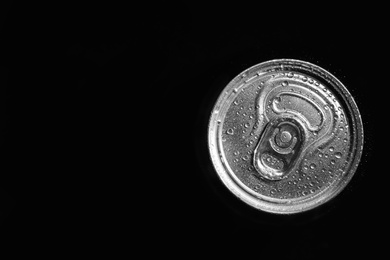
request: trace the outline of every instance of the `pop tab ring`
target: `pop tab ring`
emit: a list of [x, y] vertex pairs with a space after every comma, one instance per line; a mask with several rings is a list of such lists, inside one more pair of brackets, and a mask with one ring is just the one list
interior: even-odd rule
[[324, 69], [307, 62], [289, 59], [281, 59], [260, 63], [246, 70], [233, 79], [220, 94], [211, 114], [208, 131], [208, 142], [210, 154], [215, 170], [226, 187], [240, 199], [251, 206], [263, 211], [285, 214], [302, 212], [319, 206], [337, 195], [349, 183], [357, 168], [362, 154], [363, 144], [363, 129], [361, 117], [356, 104], [351, 95], [342, 83]]

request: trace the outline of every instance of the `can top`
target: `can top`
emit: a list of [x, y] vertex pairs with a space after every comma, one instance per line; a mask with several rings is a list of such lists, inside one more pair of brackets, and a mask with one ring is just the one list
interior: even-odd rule
[[311, 63], [289, 59], [281, 59], [264, 62], [253, 66], [236, 76], [225, 88], [220, 95], [211, 114], [209, 125], [209, 148], [212, 161], [216, 171], [225, 186], [244, 202], [260, 210], [277, 213], [295, 213], [305, 211], [323, 203], [334, 197], [347, 185], [357, 168], [363, 150], [363, 128], [359, 111], [355, 102], [345, 86], [329, 72]]

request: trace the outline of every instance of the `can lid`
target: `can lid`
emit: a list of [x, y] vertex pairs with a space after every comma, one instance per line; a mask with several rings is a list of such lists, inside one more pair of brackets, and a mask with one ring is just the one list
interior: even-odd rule
[[208, 136], [209, 151], [215, 170], [226, 187], [235, 195], [246, 203], [260, 210], [276, 213], [296, 213], [308, 210], [322, 204], [337, 195], [348, 183], [357, 169], [363, 149], [363, 128], [360, 113], [354, 100], [344, 85], [335, 77], [325, 70], [311, 63], [289, 59], [279, 59], [261, 63], [249, 68], [234, 78], [221, 93], [212, 111], [209, 123]]

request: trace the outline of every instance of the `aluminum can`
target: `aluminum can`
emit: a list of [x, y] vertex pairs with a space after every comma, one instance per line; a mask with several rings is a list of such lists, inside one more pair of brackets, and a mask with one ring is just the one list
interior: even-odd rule
[[232, 193], [244, 202], [257, 209], [268, 212], [284, 214], [298, 213], [312, 209], [332, 199], [344, 189], [356, 172], [363, 150], [363, 128], [361, 116], [354, 100], [347, 88], [333, 75], [319, 66], [304, 61], [289, 59], [278, 59], [260, 63], [251, 67], [238, 75], [225, 87], [216, 102], [210, 117], [208, 129], [208, 146], [212, 162], [216, 172], [223, 183]]

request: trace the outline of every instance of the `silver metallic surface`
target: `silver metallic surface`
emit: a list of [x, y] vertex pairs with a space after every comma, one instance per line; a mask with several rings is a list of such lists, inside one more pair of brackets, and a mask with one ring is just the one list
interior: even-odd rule
[[281, 59], [264, 62], [247, 69], [232, 80], [221, 93], [215, 105], [210, 118], [208, 133], [209, 150], [215, 170], [226, 187], [244, 202], [260, 210], [276, 213], [296, 213], [308, 210], [322, 204], [337, 195], [348, 183], [357, 169], [363, 149], [363, 129], [360, 113], [351, 95], [342, 83], [327, 71], [311, 63], [289, 59]]

